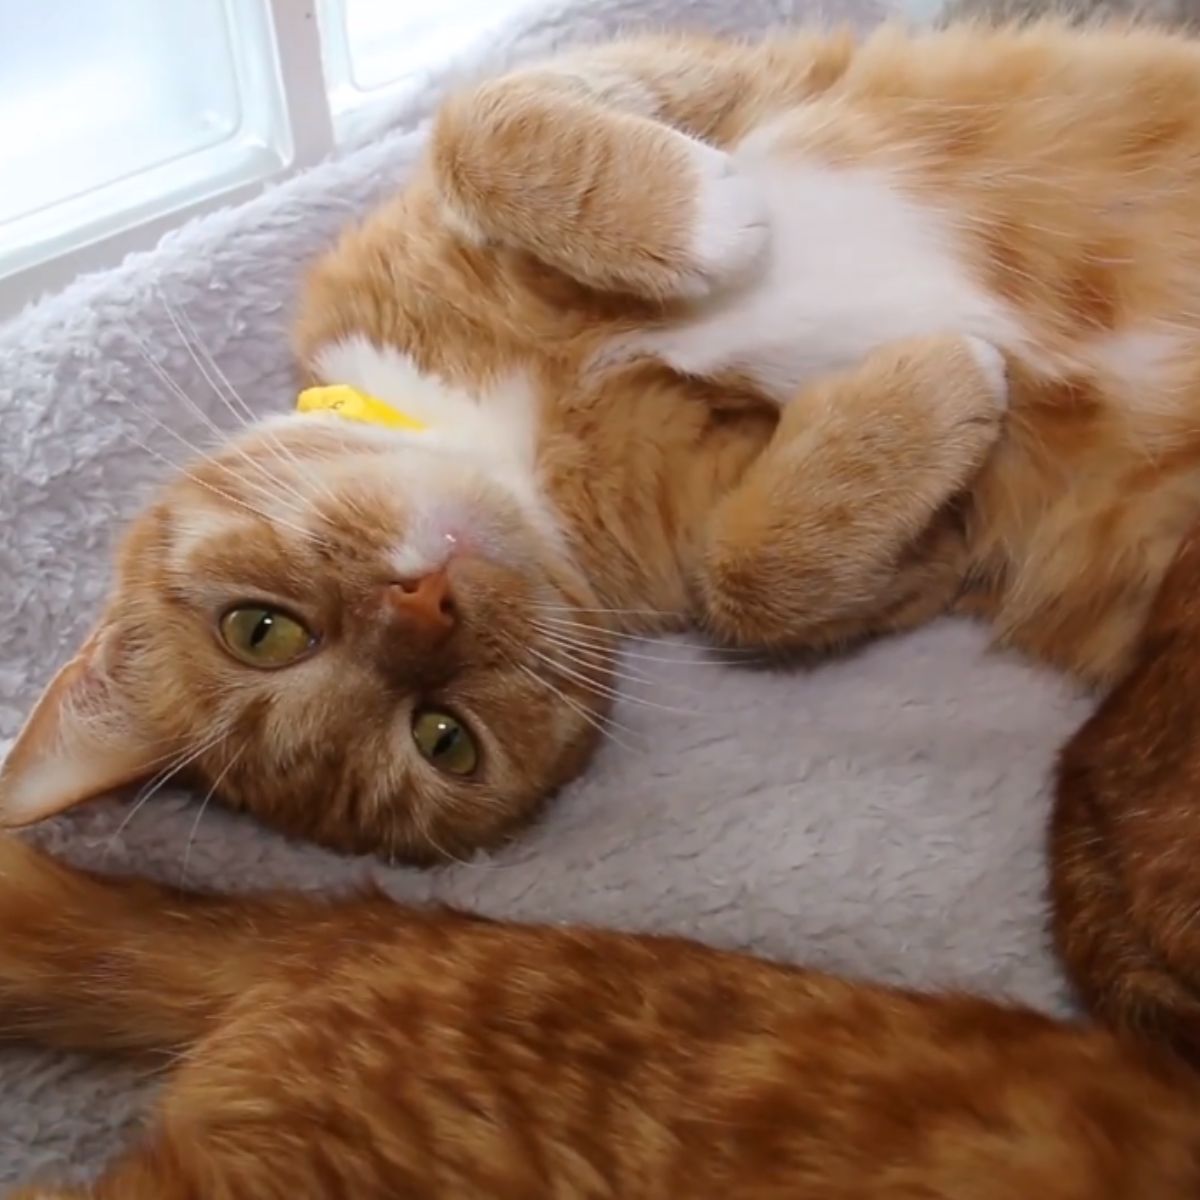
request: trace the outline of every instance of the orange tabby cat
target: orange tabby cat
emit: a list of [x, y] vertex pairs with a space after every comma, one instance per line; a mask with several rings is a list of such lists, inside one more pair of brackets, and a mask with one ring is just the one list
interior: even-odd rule
[[174, 484], [138, 523], [126, 544], [111, 604], [82, 654], [49, 688], [0, 778], [1, 819], [17, 825], [176, 763], [238, 807], [325, 843], [427, 857], [495, 841], [584, 764], [612, 693], [613, 633], [697, 625], [722, 642], [780, 650], [824, 646], [915, 623], [956, 604], [991, 619], [1000, 638], [1098, 682], [1126, 668], [1152, 594], [1183, 532], [1200, 511], [1200, 44], [1152, 32], [1071, 32], [1048, 26], [1021, 31], [878, 32], [858, 46], [847, 36], [779, 36], [756, 45], [671, 37], [586, 50], [472, 89], [443, 108], [423, 170], [398, 197], [345, 237], [311, 277], [297, 330], [300, 361], [313, 380], [373, 395], [423, 431], [303, 415], [269, 423]]
[[78, 873], [8, 839], [0, 841], [0, 1031], [87, 1049], [180, 1056], [147, 1135], [89, 1188], [31, 1187], [21, 1197], [105, 1200], [288, 1200], [347, 1197], [357, 1200], [602, 1200], [1193, 1200], [1200, 1192], [1200, 1085], [1189, 1072], [1127, 1048], [1110, 1035], [970, 997], [923, 995], [844, 981], [678, 940], [568, 927], [540, 928], [399, 908], [380, 896], [333, 901], [302, 895], [223, 898]]
[[1195, 1063], [1200, 1063], [1200, 882], [1195, 864], [1200, 841], [1200, 552], [1200, 530], [1186, 542], [1153, 607], [1136, 665], [1062, 752], [1051, 841], [1054, 930], [1062, 956], [1091, 1007], [1109, 1021], [1136, 1032], [1166, 1039]]

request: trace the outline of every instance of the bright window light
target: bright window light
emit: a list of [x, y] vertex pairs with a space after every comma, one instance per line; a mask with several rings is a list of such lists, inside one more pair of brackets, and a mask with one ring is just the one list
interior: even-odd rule
[[[131, 250], [148, 248], [165, 231], [194, 215], [238, 199], [373, 132], [435, 72], [457, 58], [482, 52], [503, 27], [546, 5], [550, 0], [0, 0], [0, 321], [39, 295], [63, 286], [80, 272], [113, 265]], [[929, 16], [943, 0], [900, 0], [915, 17]]]
[[248, 197], [259, 187], [308, 166], [374, 129], [433, 74], [461, 55], [480, 52], [501, 27], [547, 0], [138, 0], [0, 0], [0, 321], [84, 272], [111, 266], [190, 217]]
[[269, 6], [265, 0], [0, 0], [0, 179], [0, 274], [5, 274], [181, 204], [269, 174], [287, 164], [291, 151], [275, 58]]
[[321, 0], [318, 7], [327, 80], [335, 123], [344, 128], [348, 115], [418, 82], [429, 68], [445, 62], [461, 51], [485, 44], [488, 35], [523, 10], [535, 8], [540, 0], [441, 0], [440, 4], [414, 0]]

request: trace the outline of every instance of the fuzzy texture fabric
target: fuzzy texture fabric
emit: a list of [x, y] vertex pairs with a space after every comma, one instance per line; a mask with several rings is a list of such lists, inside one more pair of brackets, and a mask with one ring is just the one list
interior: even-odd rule
[[[499, 915], [673, 931], [842, 971], [923, 985], [948, 984], [1017, 997], [1061, 1013], [1069, 1004], [1045, 937], [1042, 841], [1054, 749], [1085, 716], [1091, 702], [1057, 678], [988, 651], [981, 631], [949, 622], [811, 671], [770, 672], [710, 665], [681, 642], [636, 665], [658, 681], [630, 696], [616, 717], [635, 731], [634, 744], [607, 746], [591, 768], [509, 852], [429, 873], [337, 859], [164, 789], [132, 815], [127, 801], [104, 801], [37, 831], [38, 840], [75, 861], [228, 889], [287, 883], [320, 889], [373, 875], [399, 899], [446, 901]], [[99, 607], [114, 537], [171, 461], [186, 457], [178, 437], [203, 446], [226, 417], [172, 321], [178, 309], [248, 402], [261, 413], [288, 408], [295, 397], [286, 336], [300, 269], [342, 226], [404, 177], [420, 144], [418, 126], [448, 83], [480, 65], [472, 62], [430, 79], [419, 101], [391, 118], [392, 132], [234, 209], [208, 216], [111, 272], [86, 279], [0, 330], [0, 752], [52, 669], [70, 653]], [[120, 1143], [153, 1093], [155, 1069], [11, 1047], [0, 1050], [0, 1186], [43, 1170], [87, 1172]], [[496, 66], [573, 41], [669, 22], [752, 32], [818, 15], [801, 0], [572, 0], [537, 12], [492, 47], [484, 65]], [[843, 0], [830, 10], [836, 19], [864, 27], [880, 15], [872, 0]], [[154, 371], [143, 350], [192, 398], [187, 404]]]
[[1196, 0], [949, 0], [939, 13], [939, 24], [947, 24], [963, 19], [981, 19], [1000, 24], [1012, 22], [1022, 23], [1052, 14], [1085, 26], [1099, 22], [1128, 21], [1179, 28], [1200, 29], [1200, 3]]

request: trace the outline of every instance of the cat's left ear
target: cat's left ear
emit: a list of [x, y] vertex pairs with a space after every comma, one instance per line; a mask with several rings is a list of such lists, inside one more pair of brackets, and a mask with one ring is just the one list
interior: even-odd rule
[[0, 769], [0, 827], [17, 827], [31, 824], [144, 777], [152, 771], [155, 760], [151, 742], [139, 733], [115, 682], [114, 669], [120, 654], [119, 635], [113, 624], [103, 620], [93, 631], [74, 658], [58, 671], [39, 699]]

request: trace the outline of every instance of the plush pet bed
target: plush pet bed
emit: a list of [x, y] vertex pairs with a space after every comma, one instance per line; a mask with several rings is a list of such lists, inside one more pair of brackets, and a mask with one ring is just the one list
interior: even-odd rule
[[[1054, 749], [1085, 716], [1091, 703], [1062, 681], [990, 651], [980, 630], [950, 621], [804, 674], [715, 666], [685, 643], [669, 643], [636, 666], [656, 682], [637, 688], [618, 714], [638, 744], [607, 746], [586, 778], [567, 790], [541, 823], [505, 853], [429, 873], [336, 858], [166, 791], [124, 823], [129, 804], [106, 801], [37, 831], [42, 842], [77, 861], [225, 889], [287, 882], [316, 889], [373, 873], [400, 899], [436, 898], [499, 915], [673, 931], [856, 974], [926, 985], [954, 984], [1064, 1012], [1069, 1003], [1045, 937], [1043, 835]], [[281, 411], [294, 401], [286, 336], [300, 268], [350, 218], [403, 179], [421, 142], [418, 125], [462, 66], [430, 81], [419, 103], [395, 117], [390, 132], [242, 206], [200, 220], [111, 273], [90, 277], [0, 329], [0, 752], [53, 668], [67, 656], [98, 608], [115, 534], [180, 450], [168, 429], [202, 445], [210, 432], [146, 362], [143, 348], [214, 421], [226, 420], [174, 324], [177, 310], [256, 411]], [[153, 1093], [154, 1070], [10, 1046], [0, 1051], [0, 1187], [45, 1168], [88, 1172], [120, 1143]], [[511, 29], [488, 56], [496, 64], [624, 28], [675, 23], [751, 31], [821, 16], [800, 0], [574, 0]], [[874, 0], [843, 0], [826, 15], [863, 27], [879, 17]]]

